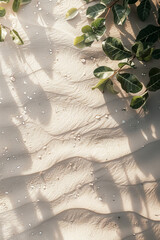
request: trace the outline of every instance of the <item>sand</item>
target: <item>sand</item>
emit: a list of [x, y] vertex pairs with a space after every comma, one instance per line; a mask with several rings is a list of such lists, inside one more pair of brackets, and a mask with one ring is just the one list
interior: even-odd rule
[[[80, 29], [87, 21], [85, 15], [85, 9], [81, 8], [81, 13], [74, 20], [67, 22], [64, 18], [67, 9], [75, 6], [80, 8], [85, 1], [69, 0], [62, 0], [58, 3], [54, 0], [49, 1], [42, 0], [38, 2], [33, 0], [31, 4], [22, 8], [17, 15], [11, 13], [2, 21], [18, 30], [24, 40], [25, 44], [17, 47], [7, 38], [6, 42], [0, 44], [1, 67], [0, 72], [0, 185], [0, 240], [122, 240], [160, 240], [160, 187], [159, 183], [160, 175], [160, 103], [159, 92], [152, 95], [148, 103], [148, 113], [139, 112], [129, 109], [129, 98], [123, 94], [113, 95], [107, 92], [103, 94], [97, 90], [93, 91], [91, 89], [97, 82], [93, 75], [93, 70], [99, 65], [107, 65], [113, 68], [117, 66], [117, 62], [112, 62], [103, 54], [100, 43], [95, 43], [92, 47], [81, 50], [73, 47], [73, 40], [75, 36], [80, 35]], [[124, 27], [116, 28], [112, 23], [110, 14], [108, 19], [106, 36], [120, 37], [130, 47], [139, 29], [149, 22], [154, 20], [152, 15], [146, 24], [139, 21], [135, 24], [136, 13], [134, 6], [132, 13]], [[134, 72], [145, 84], [148, 80], [147, 74], [150, 68], [150, 64], [135, 63], [140, 67]], [[159, 60], [153, 65], [159, 67]], [[126, 111], [122, 111], [125, 107]]]

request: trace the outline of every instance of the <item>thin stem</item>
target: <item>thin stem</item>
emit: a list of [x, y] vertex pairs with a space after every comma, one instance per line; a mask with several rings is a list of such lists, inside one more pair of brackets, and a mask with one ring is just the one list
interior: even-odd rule
[[10, 31], [11, 29], [8, 27], [2, 24], [0, 24], [2, 26]]
[[106, 8], [108, 9], [106, 15], [105, 14], [105, 19], [106, 19], [111, 9], [119, 0], [117, 0], [108, 7]]

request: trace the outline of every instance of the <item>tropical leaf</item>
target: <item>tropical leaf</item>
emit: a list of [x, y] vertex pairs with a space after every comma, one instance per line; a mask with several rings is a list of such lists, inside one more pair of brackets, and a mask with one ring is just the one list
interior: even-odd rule
[[77, 16], [78, 14], [79, 13], [77, 8], [72, 8], [68, 10], [66, 14], [66, 20], [71, 20]]
[[148, 18], [150, 14], [151, 8], [150, 0], [142, 0], [138, 7], [137, 8], [137, 13], [140, 19], [140, 20], [144, 21]]
[[155, 59], [160, 59], [160, 49], [155, 49], [152, 53], [152, 57]]
[[132, 93], [136, 93], [140, 91], [141, 91], [143, 86], [142, 85], [136, 77], [135, 75], [128, 73], [125, 73], [121, 74], [117, 74], [117, 79], [121, 84], [121, 86], [123, 89], [124, 90], [128, 93], [130, 92]]
[[147, 92], [142, 96], [134, 96], [131, 101], [130, 107], [134, 109], [137, 109], [145, 105], [147, 100], [149, 96], [148, 92]]
[[160, 69], [155, 67], [153, 68], [149, 71], [149, 74], [150, 80], [147, 86], [147, 89], [150, 91], [154, 91], [154, 92], [160, 89]]
[[140, 31], [136, 39], [136, 41], [147, 42], [151, 43], [155, 43], [158, 39], [160, 36], [160, 28], [159, 26], [155, 26], [150, 24], [151, 25], [149, 25]]
[[103, 50], [108, 57], [112, 60], [121, 60], [126, 58], [130, 58], [132, 56], [131, 52], [124, 48], [124, 47], [120, 39], [112, 37], [109, 37], [102, 42], [102, 46]]
[[86, 12], [87, 17], [89, 18], [96, 19], [105, 12], [106, 8], [107, 7], [103, 4], [96, 4], [94, 5], [90, 7], [89, 6]]
[[110, 77], [114, 74], [114, 70], [113, 70], [110, 68], [106, 66], [101, 66], [99, 67], [94, 70], [94, 76], [101, 79], [106, 79]]
[[115, 4], [112, 8], [113, 13], [114, 17], [114, 20], [115, 24], [121, 25], [125, 23], [126, 20], [128, 15], [129, 15], [130, 11], [130, 8], [126, 7], [125, 9], [125, 7], [118, 4]]
[[18, 11], [20, 6], [21, 0], [14, 0], [13, 3], [12, 8], [14, 12], [17, 12]]

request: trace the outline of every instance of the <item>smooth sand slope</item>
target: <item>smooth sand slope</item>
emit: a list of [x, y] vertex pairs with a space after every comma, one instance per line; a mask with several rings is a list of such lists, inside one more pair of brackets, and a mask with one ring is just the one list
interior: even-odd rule
[[[98, 90], [92, 91], [91, 87], [95, 85], [97, 81], [93, 76], [92, 72], [97, 65], [107, 65], [114, 68], [117, 64], [104, 56], [100, 43], [95, 43], [92, 48], [80, 50], [73, 47], [73, 40], [75, 36], [80, 35], [80, 28], [87, 22], [84, 8], [74, 21], [66, 22], [64, 18], [67, 9], [76, 6], [81, 7], [85, 1], [69, 0], [62, 0], [58, 3], [54, 0], [42, 0], [37, 2], [33, 0], [31, 4], [26, 6], [16, 15], [7, 16], [7, 26], [14, 26], [21, 34], [25, 42], [24, 46], [17, 47], [8, 39], [5, 43], [1, 43], [0, 96], [0, 236], [0, 240], [156, 240], [160, 240], [160, 98], [160, 92], [154, 93], [148, 105], [148, 113], [137, 113], [129, 108], [128, 97], [120, 95], [114, 96], [108, 93], [102, 94]], [[120, 32], [111, 22], [111, 14], [108, 19], [106, 36], [119, 36], [130, 47], [138, 30], [145, 25], [139, 21], [135, 24], [136, 13], [134, 7], [131, 17], [131, 26], [127, 20], [125, 27], [120, 27]], [[144, 82], [148, 81], [149, 64], [144, 65], [140, 63], [136, 75]], [[149, 20], [155, 21], [153, 14]], [[153, 65], [159, 67], [159, 61]], [[125, 107], [127, 111], [122, 111]]]

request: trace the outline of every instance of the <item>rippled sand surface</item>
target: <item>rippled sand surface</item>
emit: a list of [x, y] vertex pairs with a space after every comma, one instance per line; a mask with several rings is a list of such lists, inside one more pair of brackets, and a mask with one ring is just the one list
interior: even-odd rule
[[[108, 93], [102, 94], [98, 90], [92, 91], [91, 87], [98, 81], [93, 77], [93, 70], [98, 65], [107, 65], [114, 68], [118, 64], [112, 62], [104, 56], [100, 43], [95, 43], [92, 48], [80, 50], [73, 47], [73, 40], [75, 36], [80, 35], [80, 28], [87, 23], [83, 7], [75, 20], [66, 23], [64, 17], [67, 9], [75, 6], [81, 7], [85, 1], [69, 0], [62, 0], [58, 3], [54, 0], [40, 0], [39, 2], [35, 1], [21, 9], [17, 16], [7, 17], [8, 26], [13, 25], [19, 31], [25, 42], [23, 46], [17, 47], [8, 40], [1, 44], [0, 97], [0, 240], [156, 240], [160, 239], [160, 101], [159, 92], [153, 95], [148, 104], [148, 113], [141, 112], [137, 113], [129, 108], [128, 97], [121, 94], [114, 96]], [[131, 24], [127, 21], [125, 27], [121, 27], [119, 32], [111, 23], [111, 14], [108, 18], [106, 35], [121, 37], [129, 48], [139, 28], [144, 27], [144, 23], [134, 21], [136, 14], [134, 7], [131, 17]], [[148, 79], [147, 74], [151, 65], [138, 64], [139, 68], [135, 72], [142, 82], [146, 83]], [[154, 64], [158, 67], [159, 61]]]

